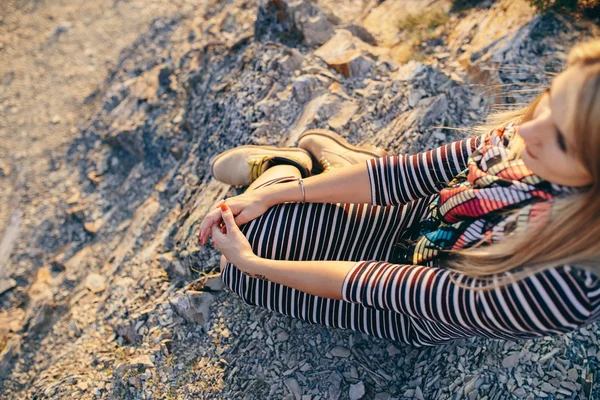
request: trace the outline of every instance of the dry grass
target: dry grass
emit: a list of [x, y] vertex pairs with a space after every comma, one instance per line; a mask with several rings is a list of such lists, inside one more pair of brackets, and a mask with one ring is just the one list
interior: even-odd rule
[[407, 14], [398, 21], [397, 26], [400, 31], [414, 32], [418, 29], [426, 29], [433, 30], [439, 26], [446, 24], [449, 18], [449, 14], [448, 13], [438, 9], [426, 9], [419, 13]]
[[411, 59], [414, 53], [414, 51], [411, 43], [404, 43], [394, 47], [391, 52], [392, 57], [399, 63], [404, 63]]
[[437, 28], [446, 24], [450, 17], [448, 13], [438, 9], [426, 9], [422, 11], [423, 12], [407, 14], [400, 18], [397, 23], [397, 27], [404, 37], [403, 42], [394, 48], [392, 52], [395, 60], [402, 63], [412, 60], [419, 61], [425, 61], [426, 55], [420, 50], [420, 44], [428, 40], [434, 39], [440, 36], [441, 32]]

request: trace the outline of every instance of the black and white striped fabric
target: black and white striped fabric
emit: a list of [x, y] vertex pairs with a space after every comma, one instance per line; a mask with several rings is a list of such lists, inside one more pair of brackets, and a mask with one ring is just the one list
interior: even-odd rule
[[[428, 206], [438, 191], [467, 165], [468, 158], [483, 137], [477, 136], [452, 143], [415, 155], [385, 157], [366, 161], [371, 179], [372, 204], [330, 203], [284, 203], [273, 206], [261, 216], [240, 227], [257, 255], [266, 259], [311, 260], [358, 260], [347, 275], [343, 285], [343, 300], [330, 299], [308, 294], [287, 286], [257, 278], [252, 278], [238, 270], [233, 264], [227, 263], [222, 273], [224, 283], [248, 304], [256, 305], [309, 322], [358, 331], [371, 335], [417, 346], [430, 346], [469, 336], [514, 339], [531, 338], [568, 332], [600, 318], [600, 280], [590, 273], [568, 265], [561, 265], [502, 288], [485, 291], [477, 291], [459, 287], [450, 280], [449, 271], [441, 267], [392, 263], [394, 247], [410, 229], [428, 216]], [[457, 281], [471, 288], [482, 286], [484, 282], [464, 276], [458, 276]], [[294, 177], [283, 177], [266, 182], [258, 187], [290, 181]]]

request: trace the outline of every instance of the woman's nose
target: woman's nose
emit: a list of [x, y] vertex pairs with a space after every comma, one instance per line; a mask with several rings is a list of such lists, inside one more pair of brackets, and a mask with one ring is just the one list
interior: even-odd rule
[[532, 123], [528, 122], [520, 125], [517, 130], [518, 134], [527, 142], [529, 139], [529, 132], [531, 124]]
[[542, 130], [541, 121], [533, 120], [525, 123], [518, 127], [518, 132], [525, 142], [529, 144], [533, 144], [540, 141], [540, 133]]

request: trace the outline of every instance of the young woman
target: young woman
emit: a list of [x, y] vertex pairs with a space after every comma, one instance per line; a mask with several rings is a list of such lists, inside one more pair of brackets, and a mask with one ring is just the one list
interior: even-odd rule
[[[491, 115], [491, 124], [474, 128], [480, 134], [415, 155], [390, 155], [360, 160], [360, 151], [348, 152], [329, 172], [309, 177], [300, 152], [288, 164], [272, 163], [250, 177], [251, 185], [243, 194], [218, 202], [204, 218], [199, 231], [199, 243], [206, 244], [210, 238], [222, 254], [221, 268], [223, 281], [246, 302], [308, 321], [348, 329], [417, 346], [433, 345], [464, 337], [477, 336], [506, 339], [525, 339], [568, 332], [600, 319], [600, 53], [600, 39], [578, 45], [569, 53], [568, 66], [527, 108]], [[230, 183], [248, 173], [247, 147], [239, 150], [237, 169], [232, 168], [235, 153], [230, 153], [227, 176], [223, 162], [219, 174]], [[329, 145], [325, 136], [308, 148], [319, 161]], [[263, 149], [265, 160], [274, 150]], [[352, 160], [343, 166], [343, 158]]]

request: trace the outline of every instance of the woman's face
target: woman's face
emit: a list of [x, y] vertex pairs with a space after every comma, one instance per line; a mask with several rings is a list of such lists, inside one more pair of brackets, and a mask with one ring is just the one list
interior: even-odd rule
[[586, 186], [592, 183], [593, 178], [573, 152], [572, 143], [574, 143], [573, 130], [571, 123], [575, 111], [576, 97], [583, 83], [584, 74], [580, 66], [573, 66], [568, 68], [556, 77], [551, 84], [550, 90], [546, 90], [541, 100], [537, 105], [531, 120], [520, 124], [518, 131], [525, 143], [521, 156], [522, 160], [528, 168], [543, 179], [557, 184], [571, 186]]

